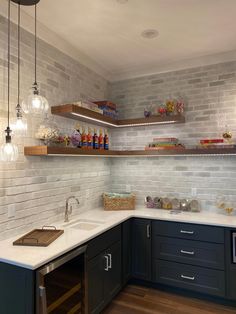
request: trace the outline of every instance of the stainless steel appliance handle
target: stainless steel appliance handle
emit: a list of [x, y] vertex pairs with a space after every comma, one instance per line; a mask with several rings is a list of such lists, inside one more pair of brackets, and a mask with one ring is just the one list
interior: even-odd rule
[[151, 235], [151, 227], [149, 223], [147, 226], [147, 238], [150, 239]]
[[184, 279], [190, 280], [193, 281], [195, 280], [195, 276], [189, 277], [191, 276], [186, 276], [182, 274], [181, 273], [181, 278]]
[[190, 255], [194, 255], [195, 253], [196, 252], [192, 251], [181, 250], [180, 252], [183, 254]]
[[49, 273], [61, 266], [67, 262], [78, 256], [82, 254], [86, 251], [87, 247], [87, 245], [86, 245], [76, 249], [71, 252], [66, 254], [62, 257], [48, 264], [41, 269], [39, 271], [40, 274], [44, 276]]
[[106, 263], [104, 270], [107, 271], [109, 271], [109, 259], [108, 255], [104, 255], [104, 256]]
[[185, 234], [193, 235], [194, 233], [194, 231], [180, 230], [180, 233]]
[[107, 254], [109, 258], [109, 262], [108, 267], [110, 270], [112, 267], [112, 254], [108, 253], [110, 254]]
[[47, 307], [46, 292], [46, 288], [42, 286], [39, 286], [39, 292], [41, 308], [41, 314], [47, 314]]

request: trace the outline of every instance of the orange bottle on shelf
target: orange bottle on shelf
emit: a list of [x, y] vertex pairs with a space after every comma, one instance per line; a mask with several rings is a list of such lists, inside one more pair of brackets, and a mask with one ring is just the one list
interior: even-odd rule
[[104, 148], [104, 141], [103, 132], [101, 128], [100, 130], [98, 140], [99, 145], [99, 149], [103, 150]]
[[93, 137], [91, 133], [91, 128], [88, 128], [87, 143], [87, 147], [88, 149], [92, 149], [93, 147]]
[[82, 137], [81, 135], [82, 143], [82, 148], [87, 149], [87, 136], [86, 132], [85, 127], [82, 127]]

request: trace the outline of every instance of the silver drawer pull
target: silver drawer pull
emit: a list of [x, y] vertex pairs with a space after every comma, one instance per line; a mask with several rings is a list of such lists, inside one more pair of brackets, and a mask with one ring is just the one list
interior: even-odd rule
[[112, 267], [112, 254], [108, 253], [110, 254], [107, 254], [109, 258], [108, 268], [111, 269]]
[[195, 280], [195, 276], [191, 277], [183, 275], [180, 276], [182, 277], [180, 278], [189, 280], [194, 281]]
[[193, 255], [196, 253], [193, 251], [189, 251], [181, 250], [180, 252], [183, 254], [189, 255]]
[[194, 231], [180, 230], [180, 233], [185, 234], [193, 235], [194, 233]]
[[105, 260], [106, 264], [104, 270], [107, 271], [109, 270], [109, 259], [108, 255], [104, 255]]

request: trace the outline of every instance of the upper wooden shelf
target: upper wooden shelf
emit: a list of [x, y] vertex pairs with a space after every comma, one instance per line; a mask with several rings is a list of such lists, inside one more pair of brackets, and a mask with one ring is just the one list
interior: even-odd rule
[[112, 128], [130, 127], [150, 125], [171, 124], [182, 123], [186, 122], [184, 116], [179, 115], [167, 116], [152, 116], [148, 118], [140, 118], [132, 119], [116, 120], [85, 108], [72, 104], [64, 104], [66, 105], [54, 106], [50, 109], [52, 114], [72, 119], [79, 120], [104, 126]]
[[232, 156], [236, 155], [236, 148], [214, 149], [195, 149], [163, 150], [157, 151], [147, 150], [149, 151], [141, 150], [123, 151], [103, 150], [83, 149], [70, 147], [36, 146], [30, 147], [24, 147], [24, 154], [27, 156], [83, 156], [118, 157], [147, 157], [170, 156], [227, 156], [225, 155]]

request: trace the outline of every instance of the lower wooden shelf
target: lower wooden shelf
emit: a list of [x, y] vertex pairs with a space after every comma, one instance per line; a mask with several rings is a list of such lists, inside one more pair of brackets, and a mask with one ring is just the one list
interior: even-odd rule
[[109, 157], [147, 157], [170, 156], [236, 156], [236, 148], [212, 149], [195, 149], [161, 150], [157, 151], [147, 150], [149, 151], [141, 150], [129, 150], [125, 151], [109, 150], [101, 150], [85, 149], [69, 147], [64, 147], [42, 146], [33, 146], [29, 147], [24, 147], [24, 154], [27, 156], [86, 156]]

